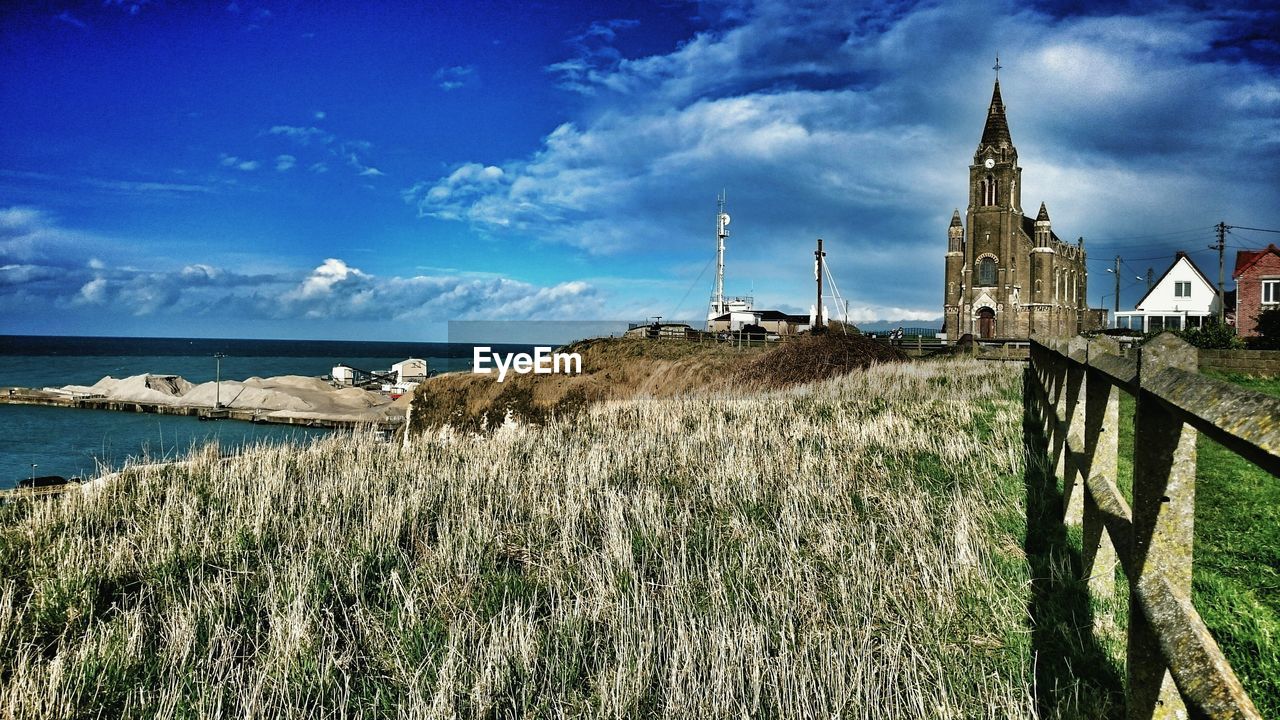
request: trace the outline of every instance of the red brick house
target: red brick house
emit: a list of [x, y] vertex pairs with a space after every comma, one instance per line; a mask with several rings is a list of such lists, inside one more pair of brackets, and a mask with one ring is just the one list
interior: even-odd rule
[[1266, 249], [1255, 251], [1238, 251], [1233, 277], [1237, 285], [1237, 297], [1236, 320], [1237, 334], [1241, 336], [1257, 336], [1255, 317], [1264, 310], [1280, 307], [1280, 248], [1271, 243]]

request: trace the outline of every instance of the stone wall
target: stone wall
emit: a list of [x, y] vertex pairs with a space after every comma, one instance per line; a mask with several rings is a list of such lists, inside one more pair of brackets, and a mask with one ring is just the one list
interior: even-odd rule
[[1280, 376], [1280, 351], [1244, 350], [1218, 350], [1200, 349], [1199, 354], [1199, 369], [1226, 372], [1233, 372], [1261, 376]]

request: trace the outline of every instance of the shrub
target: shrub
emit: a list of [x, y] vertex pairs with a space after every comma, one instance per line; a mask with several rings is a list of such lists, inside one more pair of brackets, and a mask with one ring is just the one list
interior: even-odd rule
[[1280, 308], [1272, 308], [1261, 312], [1255, 319], [1257, 326], [1257, 331], [1262, 336], [1249, 344], [1258, 349], [1280, 349]]
[[1191, 328], [1176, 332], [1179, 336], [1197, 348], [1206, 349], [1237, 349], [1245, 347], [1243, 340], [1236, 335], [1233, 327], [1224, 324], [1210, 323], [1200, 328]]

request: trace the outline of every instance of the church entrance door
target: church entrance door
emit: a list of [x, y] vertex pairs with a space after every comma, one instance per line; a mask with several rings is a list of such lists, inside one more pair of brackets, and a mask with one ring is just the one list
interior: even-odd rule
[[983, 307], [978, 311], [979, 327], [979, 334], [981, 339], [990, 339], [994, 337], [995, 327], [995, 313], [990, 307]]

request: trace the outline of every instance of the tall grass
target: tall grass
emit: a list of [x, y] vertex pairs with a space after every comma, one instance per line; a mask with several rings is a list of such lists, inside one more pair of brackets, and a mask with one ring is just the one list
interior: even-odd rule
[[404, 448], [352, 435], [300, 447], [261, 447], [229, 460], [198, 451], [187, 465], [128, 469], [112, 481], [52, 502], [0, 507], [0, 715], [8, 717], [784, 717], [1034, 717], [1033, 653], [1028, 625], [1020, 372], [1001, 363], [956, 362], [882, 366], [808, 387], [775, 393], [608, 403], [542, 427], [505, 428], [489, 437], [427, 437]]

